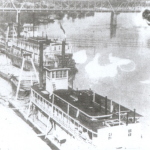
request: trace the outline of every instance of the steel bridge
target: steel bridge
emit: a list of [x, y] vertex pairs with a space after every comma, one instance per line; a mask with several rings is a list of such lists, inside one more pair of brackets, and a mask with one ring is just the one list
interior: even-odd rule
[[142, 0], [42, 0], [44, 1], [40, 0], [39, 2], [36, 2], [33, 0], [30, 2], [30, 0], [28, 0], [29, 2], [19, 2], [19, 0], [4, 0], [0, 1], [0, 11], [6, 12], [11, 11], [17, 11], [34, 12], [39, 11], [37, 12], [50, 11], [54, 12], [57, 11], [75, 11], [87, 12], [85, 11], [100, 12], [140, 12], [144, 9], [142, 8], [150, 8], [150, 1]]

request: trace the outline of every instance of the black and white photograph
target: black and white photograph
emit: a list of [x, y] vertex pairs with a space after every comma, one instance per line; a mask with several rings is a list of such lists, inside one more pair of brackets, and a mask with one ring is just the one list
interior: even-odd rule
[[150, 44], [150, 0], [0, 0], [0, 150], [119, 150], [150, 150]]

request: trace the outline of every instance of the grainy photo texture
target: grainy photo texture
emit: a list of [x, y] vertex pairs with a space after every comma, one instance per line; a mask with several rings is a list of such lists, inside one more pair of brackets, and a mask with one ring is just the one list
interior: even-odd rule
[[1, 0], [0, 3], [0, 150], [115, 150], [119, 149], [134, 150], [146, 150], [150, 149], [149, 139], [150, 137], [150, 41], [150, 0]]

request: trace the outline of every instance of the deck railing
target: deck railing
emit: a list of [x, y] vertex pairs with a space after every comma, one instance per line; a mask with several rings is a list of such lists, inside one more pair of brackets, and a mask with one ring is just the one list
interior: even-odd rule
[[[88, 137], [84, 136], [83, 128], [85, 130], [88, 135], [90, 133], [92, 136], [93, 138], [96, 134], [97, 137], [97, 133], [94, 131], [90, 129], [89, 129], [83, 125], [77, 120], [68, 115], [68, 113], [64, 112], [64, 111], [54, 104], [54, 94], [53, 96], [53, 100], [49, 101], [42, 96], [38, 94], [35, 90], [32, 89], [31, 91], [32, 93], [31, 102], [44, 112], [46, 114], [52, 118], [58, 124], [64, 129], [68, 132], [73, 136], [77, 138], [82, 138], [82, 139], [87, 141], [91, 143], [92, 143], [92, 139], [91, 139]], [[37, 96], [37, 99], [34, 95], [35, 92]]]

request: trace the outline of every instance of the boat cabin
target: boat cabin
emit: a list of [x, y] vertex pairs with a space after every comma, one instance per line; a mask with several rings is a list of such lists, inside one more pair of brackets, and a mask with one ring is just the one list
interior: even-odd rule
[[69, 68], [59, 68], [49, 69], [52, 67], [47, 66], [46, 68], [45, 66], [46, 74], [46, 91], [47, 91], [51, 94], [53, 94], [53, 91], [60, 89], [68, 89], [68, 77], [69, 73], [68, 75]]
[[21, 33], [21, 36], [28, 38], [29, 37], [33, 37], [33, 34], [36, 38], [39, 34], [38, 33], [39, 27], [37, 26], [32, 25], [34, 24], [24, 24], [23, 27], [23, 29]]
[[[10, 53], [16, 55], [17, 53], [20, 57], [21, 56], [25, 53], [32, 53], [33, 55], [34, 62], [38, 63], [39, 61], [39, 47], [38, 40], [45, 40], [46, 42], [43, 46], [43, 60], [44, 66], [49, 66], [51, 62], [55, 60], [58, 61], [59, 61], [58, 57], [56, 56], [61, 56], [62, 47], [62, 43], [49, 39], [42, 38], [38, 37], [31, 38], [25, 39], [15, 39], [12, 46], [11, 45]], [[65, 44], [65, 50], [66, 60], [70, 59], [72, 56], [69, 44]], [[67, 56], [69, 55], [70, 57]]]

